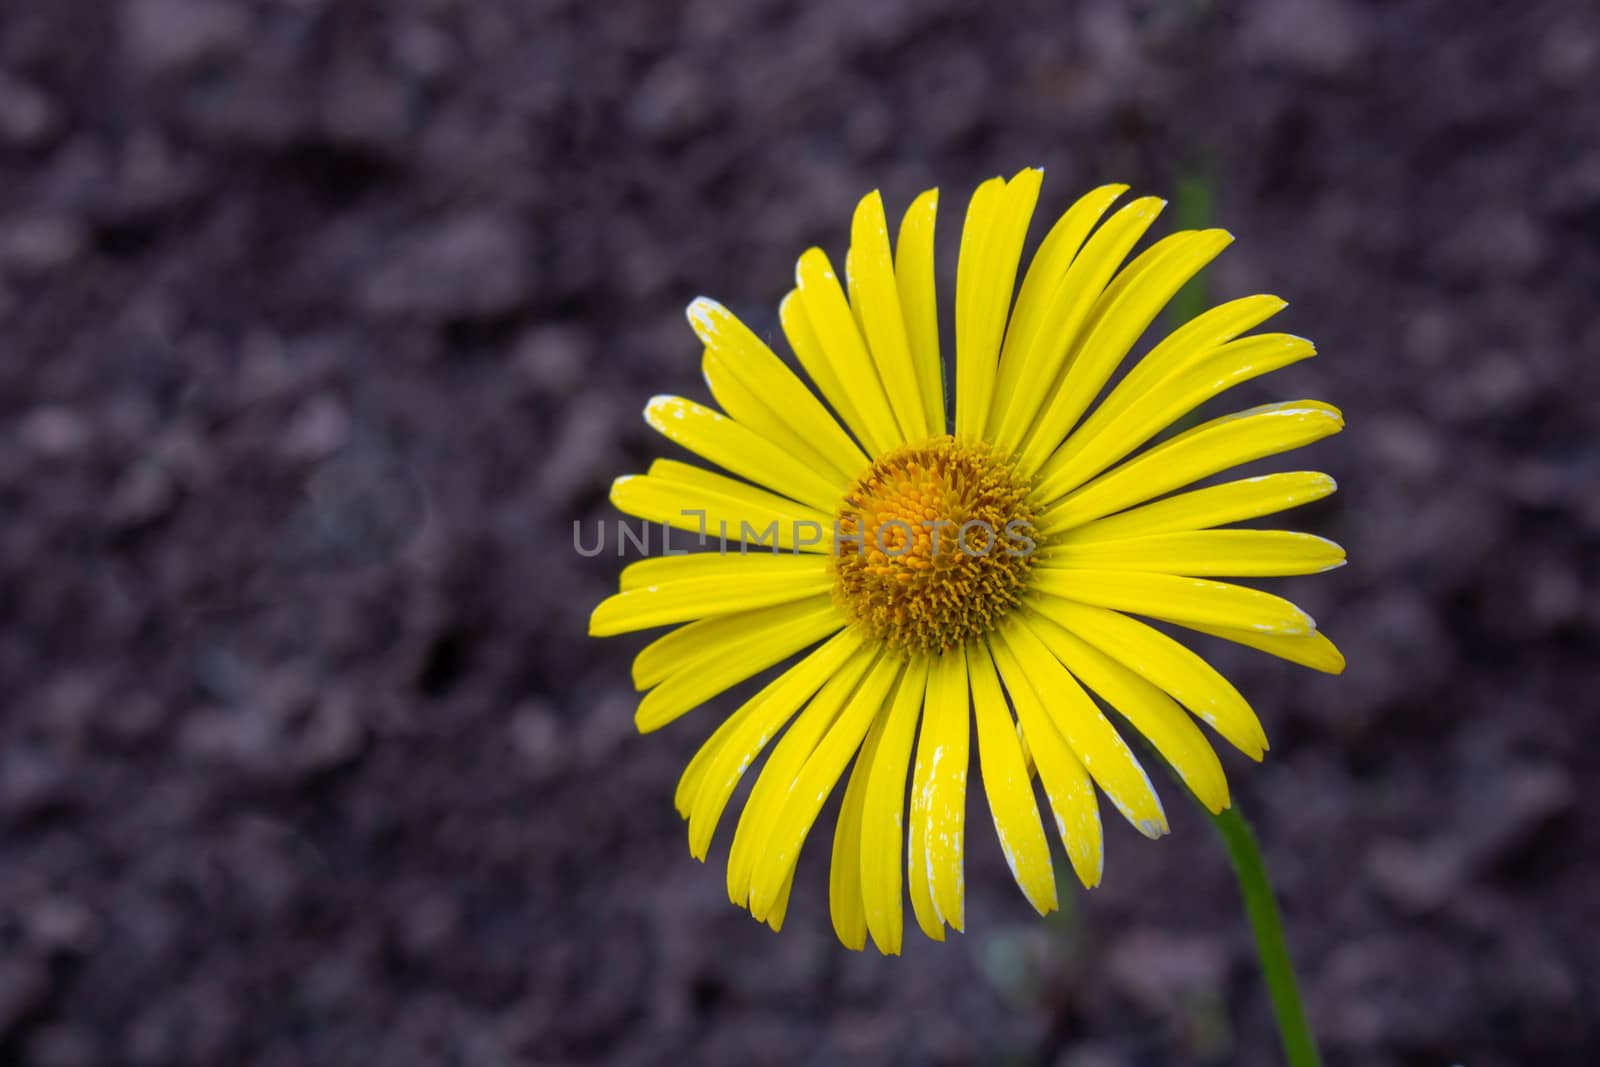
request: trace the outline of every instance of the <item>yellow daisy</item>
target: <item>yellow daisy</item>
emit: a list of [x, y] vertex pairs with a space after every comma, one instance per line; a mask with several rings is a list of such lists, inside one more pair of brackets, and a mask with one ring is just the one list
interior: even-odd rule
[[1139, 615], [1234, 641], [1322, 671], [1340, 672], [1344, 660], [1307, 614], [1282, 598], [1216, 578], [1307, 574], [1341, 565], [1344, 550], [1323, 538], [1288, 531], [1220, 528], [1327, 496], [1336, 485], [1321, 472], [1282, 473], [1185, 488], [1237, 465], [1309, 444], [1343, 427], [1337, 409], [1312, 400], [1273, 404], [1202, 422], [1137, 451], [1195, 407], [1238, 383], [1313, 355], [1312, 343], [1288, 334], [1248, 333], [1286, 305], [1264, 294], [1227, 302], [1180, 326], [1106, 389], [1132, 346], [1177, 291], [1232, 240], [1222, 229], [1173, 233], [1123, 263], [1165, 203], [1142, 197], [1105, 217], [1127, 187], [1108, 184], [1079, 199], [1048, 231], [1017, 288], [1020, 257], [1043, 175], [1032, 168], [974, 191], [961, 233], [955, 296], [954, 417], [949, 418], [934, 285], [935, 189], [918, 196], [903, 217], [893, 253], [880, 194], [869, 193], [855, 210], [842, 283], [823, 250], [806, 250], [780, 312], [783, 330], [815, 392], [725, 307], [702, 297], [687, 308], [716, 410], [682, 398], [656, 397], [645, 410], [650, 426], [729, 475], [668, 459], [615, 482], [611, 499], [623, 513], [699, 534], [707, 550], [634, 562], [590, 620], [595, 636], [675, 625], [634, 660], [639, 730], [653, 732], [730, 687], [804, 653], [721, 723], [688, 766], [675, 793], [694, 855], [704, 860], [722, 812], [743, 775], [771, 745], [733, 836], [726, 878], [731, 899], [777, 930], [787, 909], [798, 855], [829, 795], [849, 770], [832, 844], [830, 914], [844, 945], [900, 952], [903, 889], [929, 938], [963, 927], [966, 788], [974, 721], [980, 782], [1006, 859], [1021, 890], [1041, 915], [1057, 907], [1056, 879], [1033, 780], [1037, 776], [1071, 865], [1086, 887], [1102, 879], [1101, 793], [1143, 835], [1161, 836], [1168, 822], [1149, 778], [1106, 710], [1143, 735], [1213, 813], [1230, 803], [1220, 760], [1190, 715], [1255, 760], [1268, 742], [1247, 701], [1201, 657]]

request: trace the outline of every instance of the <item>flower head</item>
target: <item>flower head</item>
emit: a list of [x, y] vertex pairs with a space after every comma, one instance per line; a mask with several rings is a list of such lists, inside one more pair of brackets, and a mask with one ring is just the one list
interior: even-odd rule
[[645, 411], [651, 427], [728, 474], [667, 459], [615, 483], [611, 499], [622, 512], [700, 534], [725, 531], [734, 548], [641, 560], [622, 571], [621, 591], [596, 607], [590, 629], [597, 636], [674, 625], [634, 660], [640, 730], [656, 730], [727, 689], [784, 662], [790, 664], [718, 726], [682, 775], [675, 798], [701, 860], [734, 789], [760, 756], [767, 755], [733, 836], [726, 877], [731, 899], [776, 929], [783, 924], [799, 852], [830, 794], [848, 774], [833, 839], [830, 902], [835, 929], [846, 946], [901, 950], [905, 891], [919, 927], [935, 940], [964, 923], [963, 856], [970, 739], [975, 732], [979, 777], [1003, 852], [1020, 889], [1041, 914], [1057, 907], [1055, 879], [1035, 779], [1078, 878], [1093, 887], [1102, 877], [1101, 795], [1145, 836], [1167, 832], [1158, 793], [1111, 716], [1142, 735], [1213, 812], [1229, 805], [1223, 770], [1200, 723], [1256, 760], [1268, 740], [1245, 698], [1193, 650], [1135, 615], [1234, 641], [1322, 671], [1340, 672], [1344, 660], [1305, 613], [1280, 597], [1216, 578], [1309, 574], [1341, 565], [1343, 549], [1308, 533], [1226, 527], [1324, 497], [1336, 488], [1328, 475], [1296, 471], [1190, 487], [1234, 466], [1309, 444], [1342, 428], [1339, 411], [1315, 400], [1273, 404], [1202, 422], [1143, 447], [1205, 401], [1244, 381], [1313, 355], [1311, 343], [1293, 335], [1250, 332], [1286, 305], [1271, 295], [1228, 301], [1176, 329], [1111, 384], [1126, 355], [1170, 299], [1232, 240], [1224, 230], [1173, 233], [1124, 263], [1163, 205], [1140, 198], [1105, 217], [1126, 186], [1104, 186], [1079, 199], [1048, 231], [1017, 288], [1021, 252], [1043, 173], [1027, 170], [976, 189], [962, 229], [955, 294], [954, 412], [947, 412], [933, 257], [937, 191], [922, 193], [904, 214], [893, 253], [880, 195], [868, 194], [855, 211], [843, 283], [819, 248], [804, 252], [780, 314], [783, 330], [814, 390], [720, 304], [696, 299], [687, 317], [705, 347], [703, 373], [721, 412], [677, 397], [656, 397]]

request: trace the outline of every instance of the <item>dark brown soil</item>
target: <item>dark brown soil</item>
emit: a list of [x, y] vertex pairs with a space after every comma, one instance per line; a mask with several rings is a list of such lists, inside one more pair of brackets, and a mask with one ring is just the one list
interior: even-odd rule
[[1163, 195], [1204, 185], [1237, 243], [1208, 277], [1217, 297], [1272, 290], [1292, 300], [1285, 328], [1317, 339], [1321, 358], [1235, 394], [1232, 404], [1311, 395], [1341, 404], [1351, 429], [1307, 455], [1343, 487], [1302, 521], [1349, 546], [1350, 568], [1287, 586], [1346, 650], [1350, 670], [1331, 679], [1237, 650], [1210, 649], [1260, 709], [1274, 746], [1264, 766], [1226, 760], [1277, 874], [1314, 1021], [1333, 1065], [1590, 1065], [1600, 1049], [1600, 834], [1579, 807], [1600, 766], [1600, 317], [1600, 9], [1585, 0], [1507, 5], [1471, 0], [1016, 4], [850, 0], [801, 4], [425, 0], [0, 0], [0, 1062], [26, 1064], [1052, 1064], [1060, 1067], [1277, 1062], [1268, 1005], [1223, 856], [1204, 821], [1169, 797], [1175, 834], [1156, 844], [1113, 826], [1104, 886], [1041, 923], [1010, 884], [980, 801], [970, 807], [969, 934], [889, 960], [840, 950], [826, 918], [826, 815], [802, 865], [787, 930], [775, 937], [723, 899], [726, 830], [707, 867], [690, 859], [670, 795], [678, 772], [729, 700], [646, 739], [634, 735], [627, 664], [640, 639], [588, 640], [586, 613], [614, 584], [618, 560], [575, 556], [570, 525], [606, 517], [608, 480], [668, 451], [637, 417], [651, 393], [704, 394], [682, 306], [705, 290], [769, 335], [796, 256], [812, 241], [841, 253], [856, 197], [879, 185], [895, 212], [921, 187], [942, 186], [946, 253], [967, 191], [986, 176], [1046, 164], [1045, 210], [1106, 179]]

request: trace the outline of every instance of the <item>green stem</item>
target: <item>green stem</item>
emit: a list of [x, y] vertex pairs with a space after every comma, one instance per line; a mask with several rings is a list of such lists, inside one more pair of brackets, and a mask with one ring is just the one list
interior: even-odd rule
[[1256, 838], [1248, 824], [1235, 806], [1211, 817], [1224, 841], [1238, 882], [1254, 937], [1289, 1067], [1320, 1067], [1321, 1060], [1303, 1008], [1274, 893]]

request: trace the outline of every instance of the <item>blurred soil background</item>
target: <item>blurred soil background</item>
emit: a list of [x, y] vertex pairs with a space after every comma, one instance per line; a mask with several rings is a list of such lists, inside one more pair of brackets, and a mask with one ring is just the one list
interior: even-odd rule
[[1060, 1067], [1277, 1062], [1268, 1006], [1219, 842], [1163, 782], [1175, 833], [1154, 844], [1109, 821], [1106, 883], [1042, 923], [1010, 884], [980, 799], [970, 803], [969, 933], [937, 946], [912, 935], [900, 961], [839, 949], [826, 916], [826, 811], [803, 861], [786, 931], [775, 937], [724, 899], [726, 820], [709, 866], [692, 861], [670, 796], [679, 771], [732, 697], [644, 740], [634, 734], [628, 661], [643, 639], [586, 639], [587, 611], [613, 587], [619, 560], [573, 553], [572, 521], [610, 520], [608, 481], [670, 451], [638, 418], [654, 392], [705, 396], [682, 306], [709, 291], [771, 337], [797, 254], [814, 242], [841, 256], [855, 200], [881, 186], [894, 217], [920, 188], [942, 186], [941, 253], [949, 263], [967, 193], [982, 178], [1046, 164], [1042, 216], [1103, 180], [1201, 202], [1240, 239], [1207, 276], [1214, 298], [1278, 291], [1293, 304], [1274, 324], [1318, 340], [1321, 357], [1230, 395], [1223, 408], [1307, 395], [1341, 404], [1351, 429], [1285, 464], [1332, 471], [1343, 491], [1293, 520], [1346, 544], [1351, 567], [1279, 586], [1308, 606], [1351, 661], [1343, 678], [1315, 675], [1243, 650], [1206, 646], [1259, 708], [1274, 746], [1264, 766], [1224, 757], [1278, 877], [1312, 1015], [1332, 1065], [1592, 1065], [1600, 1053], [1600, 831], [1579, 810], [1600, 766], [1596, 663], [1600, 642], [1600, 8], [1589, 2], [1018, 3], [852, 0], [801, 4], [424, 0], [0, 0], [0, 1062], [36, 1065], [1048, 1064]]

